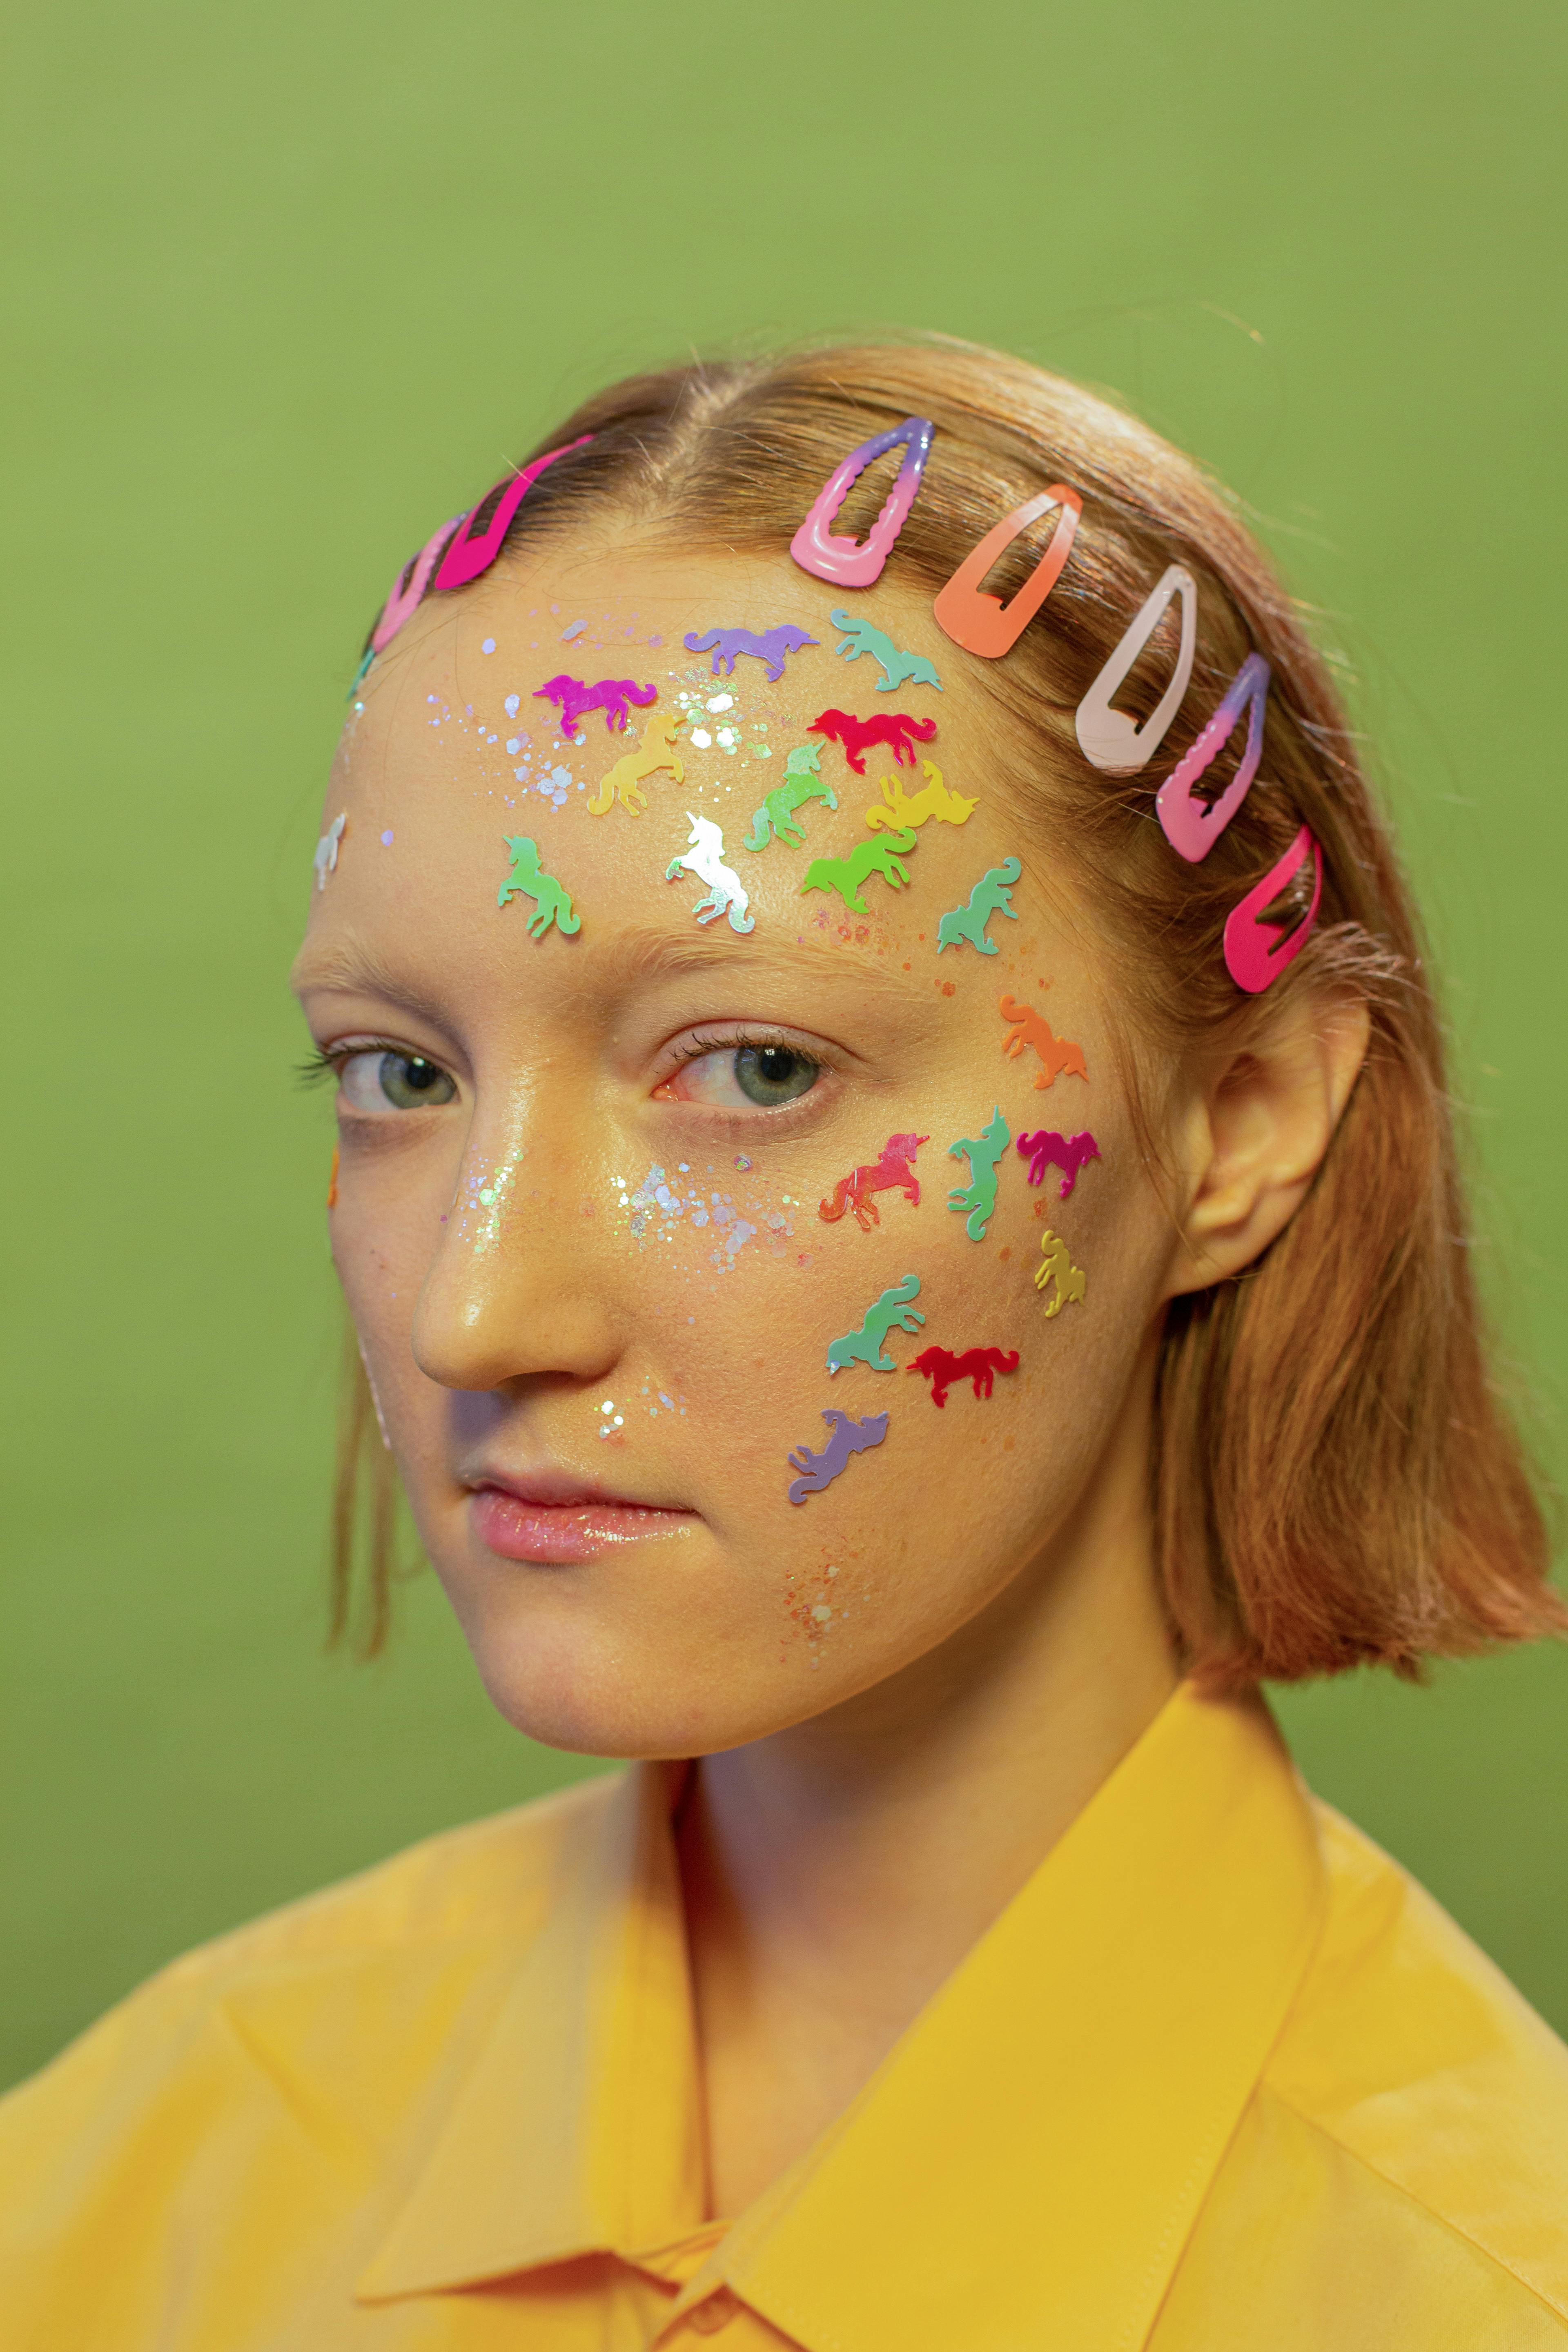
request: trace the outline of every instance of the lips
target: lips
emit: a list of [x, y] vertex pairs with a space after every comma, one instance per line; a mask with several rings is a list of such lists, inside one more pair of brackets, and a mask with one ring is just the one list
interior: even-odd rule
[[575, 1565], [632, 1543], [688, 1533], [698, 1524], [698, 1514], [689, 1509], [646, 1504], [613, 1495], [594, 1483], [551, 1471], [521, 1476], [480, 1475], [468, 1507], [476, 1534], [488, 1549], [501, 1558], [545, 1565]]

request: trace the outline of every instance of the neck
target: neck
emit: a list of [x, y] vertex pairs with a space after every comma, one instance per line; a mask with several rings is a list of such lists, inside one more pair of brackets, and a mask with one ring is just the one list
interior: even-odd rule
[[711, 2210], [732, 2216], [807, 2147], [858, 2091], [932, 1994], [1009, 1902], [1167, 1699], [1177, 1677], [1155, 1589], [1145, 1491], [1148, 1413], [1131, 1412], [1074, 1520], [938, 1650], [846, 1704], [746, 1748], [703, 1759], [683, 1808], [679, 1844], [709, 2121]]

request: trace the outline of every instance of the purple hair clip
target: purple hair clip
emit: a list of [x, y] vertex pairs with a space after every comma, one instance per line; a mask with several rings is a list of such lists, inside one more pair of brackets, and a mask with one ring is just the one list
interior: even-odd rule
[[[868, 586], [879, 576], [919, 490], [935, 427], [931, 419], [910, 416], [897, 426], [866, 440], [847, 455], [831, 475], [791, 541], [790, 554], [802, 569], [837, 586], [858, 588]], [[892, 488], [864, 542], [833, 532], [829, 527], [855, 480], [876, 459], [900, 444], [906, 450]]]

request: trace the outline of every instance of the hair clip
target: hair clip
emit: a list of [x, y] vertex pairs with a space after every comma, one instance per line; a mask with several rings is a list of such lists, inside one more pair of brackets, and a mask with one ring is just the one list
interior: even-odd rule
[[[1082, 496], [1065, 484], [1055, 483], [1004, 517], [984, 538], [935, 597], [932, 615], [947, 635], [965, 649], [990, 660], [1006, 655], [1049, 594], [1071, 551], [1082, 509]], [[1056, 505], [1062, 509], [1049, 542], [1030, 577], [1007, 602], [984, 591], [981, 584], [1011, 543], [1042, 514]]]
[[[1260, 993], [1275, 981], [1303, 947], [1317, 918], [1322, 887], [1322, 853], [1308, 825], [1303, 824], [1282, 856], [1232, 909], [1224, 929], [1224, 952], [1226, 968], [1238, 987], [1250, 993]], [[1301, 922], [1287, 936], [1279, 924], [1263, 920], [1263, 912], [1300, 872], [1310, 853], [1315, 864], [1311, 902]]]
[[[935, 426], [931, 419], [910, 415], [897, 426], [860, 443], [833, 471], [792, 541], [789, 551], [797, 564], [816, 577], [844, 587], [863, 588], [878, 579], [918, 493]], [[864, 542], [832, 532], [829, 527], [855, 480], [876, 459], [901, 444], [906, 451], [893, 486]]]
[[[1075, 727], [1082, 752], [1096, 767], [1114, 775], [1134, 774], [1148, 762], [1176, 715], [1190, 681], [1195, 649], [1197, 585], [1191, 573], [1181, 564], [1171, 564], [1161, 576], [1079, 706]], [[1111, 709], [1111, 698], [1123, 682], [1175, 594], [1182, 598], [1181, 638], [1174, 673], [1156, 709], [1140, 727], [1124, 712]]]
[[[1270, 667], [1262, 656], [1254, 652], [1246, 657], [1201, 734], [1155, 794], [1155, 811], [1168, 841], [1188, 863], [1201, 862], [1234, 816], [1254, 782], [1260, 762]], [[1192, 790], [1225, 747], [1245, 708], [1248, 719], [1245, 751], [1230, 784], [1212, 802], [1205, 802]]]
[[464, 519], [441, 560], [432, 583], [432, 593], [446, 593], [466, 584], [488, 570], [499, 555], [507, 530], [521, 502], [536, 479], [554, 461], [595, 438], [585, 434], [536, 459], [520, 472], [498, 484]]
[[[479, 575], [494, 562], [515, 511], [534, 480], [554, 459], [593, 439], [590, 434], [534, 461], [516, 476], [498, 485], [469, 513], [448, 519], [399, 573], [371, 634], [369, 653], [384, 651], [427, 593], [451, 590]], [[475, 536], [489, 509], [482, 536]]]
[[447, 543], [462, 520], [460, 514], [447, 520], [399, 572], [372, 632], [368, 652], [371, 656], [385, 648], [416, 609], [425, 594], [432, 572]]

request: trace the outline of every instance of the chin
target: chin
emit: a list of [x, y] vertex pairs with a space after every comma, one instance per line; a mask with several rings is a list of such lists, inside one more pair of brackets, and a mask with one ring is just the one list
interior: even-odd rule
[[778, 1639], [765, 1641], [753, 1627], [745, 1665], [732, 1644], [717, 1640], [694, 1652], [689, 1625], [663, 1639], [648, 1629], [518, 1622], [464, 1626], [483, 1685], [495, 1708], [513, 1727], [533, 1740], [565, 1752], [622, 1759], [676, 1760], [734, 1748], [790, 1727], [848, 1694], [837, 1687], [837, 1677], [813, 1669], [806, 1644], [786, 1643], [782, 1664]]

